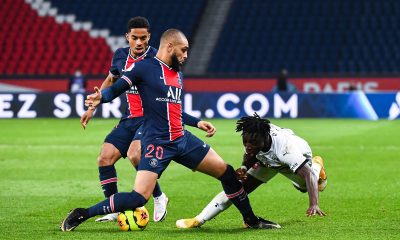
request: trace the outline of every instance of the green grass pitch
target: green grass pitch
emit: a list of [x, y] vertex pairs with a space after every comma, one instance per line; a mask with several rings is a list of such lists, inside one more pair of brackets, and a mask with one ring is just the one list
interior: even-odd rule
[[[377, 121], [312, 119], [294, 120], [272, 120], [279, 126], [291, 128], [300, 136], [308, 141], [315, 155], [323, 156], [328, 176], [328, 186], [320, 196], [320, 207], [327, 213], [326, 217], [306, 218], [305, 213], [308, 206], [308, 197], [294, 189], [289, 181], [280, 175], [269, 183], [260, 187], [250, 197], [254, 210], [258, 215], [277, 222], [284, 227], [280, 230], [246, 230], [241, 228], [242, 224], [239, 212], [233, 207], [199, 229], [182, 230], [175, 227], [175, 220], [194, 216], [222, 189], [218, 181], [199, 173], [195, 173], [173, 162], [165, 172], [159, 182], [170, 199], [167, 219], [160, 223], [150, 222], [146, 230], [142, 232], [120, 232], [116, 223], [96, 223], [91, 218], [73, 232], [61, 232], [58, 225], [70, 209], [77, 207], [87, 207], [104, 199], [98, 180], [97, 158], [103, 139], [118, 121], [93, 119], [85, 132], [80, 126], [78, 119], [59, 120], [55, 119], [38, 119], [34, 120], [0, 120], [0, 239], [208, 239], [394, 239], [400, 239], [400, 180], [400, 121]], [[188, 128], [211, 145], [224, 159], [235, 167], [239, 167], [243, 149], [240, 136], [234, 132], [235, 120], [211, 120], [219, 130], [212, 139], [205, 139], [204, 134], [196, 129]], [[116, 164], [119, 180], [119, 191], [128, 191], [132, 189], [135, 172], [126, 159], [122, 159]], [[150, 200], [146, 206], [152, 216], [154, 201]]]

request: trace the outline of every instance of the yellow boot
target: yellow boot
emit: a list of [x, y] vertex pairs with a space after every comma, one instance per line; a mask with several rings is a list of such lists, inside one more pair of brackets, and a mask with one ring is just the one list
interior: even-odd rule
[[192, 218], [190, 219], [181, 219], [176, 221], [176, 226], [179, 228], [196, 228], [201, 226], [202, 225], [196, 218]]

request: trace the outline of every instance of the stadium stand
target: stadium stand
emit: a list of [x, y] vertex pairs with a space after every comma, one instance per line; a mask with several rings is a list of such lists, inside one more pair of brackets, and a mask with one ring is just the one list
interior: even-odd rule
[[72, 74], [77, 68], [81, 68], [84, 73], [89, 74], [95, 74], [107, 72], [108, 67], [105, 63], [109, 63], [112, 53], [104, 38], [91, 38], [86, 31], [73, 31], [70, 24], [66, 23], [60, 24], [56, 23], [54, 17], [46, 16], [39, 16], [38, 13], [22, 0], [3, 0], [0, 18], [2, 22], [0, 40], [3, 52], [0, 56], [0, 73], [10, 75], [14, 74], [19, 75]]
[[127, 21], [132, 17], [140, 15], [149, 19], [151, 26], [152, 38], [150, 42], [152, 46], [158, 47], [159, 43], [159, 39], [162, 32], [169, 28], [177, 28], [183, 31], [190, 39], [194, 31], [203, 9], [205, 0], [176, 0], [172, 1], [160, 0], [132, 0], [128, 1], [124, 0], [102, 0], [100, 4], [95, 4], [91, 1], [71, 0], [67, 1], [61, 0], [51, 0], [52, 5], [57, 7], [59, 13], [66, 14], [74, 14], [79, 21], [88, 21], [92, 22], [94, 28], [102, 29], [104, 28], [109, 30], [111, 35], [116, 36], [120, 36], [125, 34]]
[[[292, 74], [322, 73], [357, 74], [391, 74], [400, 72], [400, 33], [397, 28], [400, 21], [400, 1], [396, 0], [377, 1], [373, 0], [327, 0], [323, 1], [305, 0], [301, 1], [291, 0], [276, 1], [272, 0], [234, 0], [231, 6], [215, 48], [211, 53], [204, 76], [234, 74], [254, 74], [258, 76], [277, 74], [284, 67]], [[122, 42], [111, 39], [124, 34], [127, 20], [132, 16], [141, 15], [149, 19], [152, 26], [152, 37], [150, 44], [157, 47], [160, 34], [168, 28], [176, 27], [184, 31], [192, 45], [192, 41], [205, 8], [208, 0], [133, 0], [129, 1], [119, 0], [86, 1], [72, 0], [3, 0], [0, 9], [0, 44], [2, 51], [0, 58], [0, 74], [10, 76], [28, 75], [33, 76], [72, 74], [79, 67], [85, 75], [105, 75], [114, 49], [125, 43], [122, 37]], [[99, 31], [94, 35], [94, 29]]]
[[400, 34], [397, 28], [400, 21], [400, 2], [396, 0], [377, 1], [371, 0], [328, 0], [322, 1], [306, 0], [300, 1], [284, 0], [280, 1], [268, 0], [256, 0], [250, 1], [236, 0], [232, 7], [220, 38], [208, 67], [208, 73], [278, 73], [283, 67], [294, 73], [387, 73], [400, 72], [400, 55], [399, 50]]
[[[107, 44], [107, 36], [122, 36], [126, 31], [126, 23], [132, 16], [141, 15], [148, 17], [152, 25], [153, 39], [159, 39], [161, 33], [168, 28], [175, 27], [183, 30], [190, 37], [195, 27], [197, 19], [200, 15], [204, 1], [193, 0], [189, 1], [182, 0], [170, 1], [156, 0], [151, 2], [140, 0], [133, 1], [113, 0], [105, 0], [96, 5], [93, 1], [63, 1], [55, 0], [51, 1], [37, 0], [3, 0], [1, 6], [0, 15], [1, 27], [0, 44], [3, 52], [0, 56], [0, 74], [7, 75], [55, 75], [72, 74], [79, 67], [84, 74], [97, 75], [103, 75], [107, 72], [112, 55], [112, 47]], [[103, 29], [108, 33], [93, 36], [88, 30], [82, 29], [84, 24], [89, 24], [90, 28]], [[78, 29], [74, 29], [74, 21], [80, 22]], [[152, 45], [158, 47], [158, 41], [152, 39]], [[49, 7], [56, 8], [49, 16]], [[57, 20], [58, 15], [64, 16], [61, 22]], [[35, 4], [38, 9], [32, 9]]]

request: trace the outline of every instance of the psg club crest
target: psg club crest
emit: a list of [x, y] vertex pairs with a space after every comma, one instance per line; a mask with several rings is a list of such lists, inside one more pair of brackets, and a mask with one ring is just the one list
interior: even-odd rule
[[155, 167], [159, 166], [158, 165], [158, 160], [155, 158], [153, 158], [149, 160], [149, 162], [150, 166]]

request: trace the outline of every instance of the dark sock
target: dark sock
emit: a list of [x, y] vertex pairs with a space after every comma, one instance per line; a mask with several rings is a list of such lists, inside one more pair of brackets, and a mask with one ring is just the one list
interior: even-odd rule
[[232, 166], [228, 165], [227, 169], [223, 175], [218, 179], [221, 181], [225, 194], [241, 213], [245, 222], [251, 225], [258, 223], [258, 219], [255, 215], [251, 207], [249, 199], [246, 192], [245, 192], [241, 183], [236, 179], [235, 172]]
[[102, 215], [111, 213], [116, 212], [120, 212], [126, 210], [132, 210], [145, 205], [147, 201], [142, 195], [134, 191], [128, 193], [127, 192], [117, 193], [113, 195], [109, 198], [93, 206], [88, 209], [88, 216], [91, 217], [98, 215]]
[[157, 181], [153, 191], [153, 194], [152, 194], [154, 198], [161, 196], [162, 192], [159, 183], [158, 185], [158, 181]]
[[114, 194], [118, 192], [117, 183], [118, 180], [117, 177], [116, 171], [114, 165], [109, 165], [111, 166], [101, 166], [97, 169], [99, 169], [99, 176], [101, 187], [102, 185], [103, 192], [106, 198], [107, 198]]

